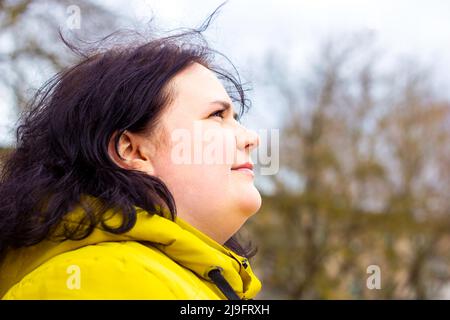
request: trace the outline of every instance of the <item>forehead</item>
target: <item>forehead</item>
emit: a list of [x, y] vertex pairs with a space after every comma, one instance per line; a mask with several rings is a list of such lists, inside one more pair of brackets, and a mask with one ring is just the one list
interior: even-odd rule
[[184, 103], [194, 104], [198, 107], [206, 107], [207, 104], [213, 101], [220, 100], [224, 100], [232, 103], [229, 96], [222, 84], [215, 74], [209, 69], [198, 63], [194, 63], [175, 76], [172, 80], [172, 87], [175, 100], [181, 101]]

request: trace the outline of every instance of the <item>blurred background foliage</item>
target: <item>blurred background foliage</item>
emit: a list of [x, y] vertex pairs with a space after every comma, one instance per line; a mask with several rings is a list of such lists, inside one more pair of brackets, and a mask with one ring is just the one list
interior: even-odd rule
[[[317, 48], [316, 54], [308, 63], [310, 72], [300, 72], [285, 62], [289, 60], [276, 50], [267, 52], [262, 63], [256, 67], [254, 82], [262, 88], [270, 88], [272, 109], [262, 112], [280, 118], [280, 171], [277, 175], [258, 177], [264, 202], [260, 212], [249, 220], [243, 230], [259, 248], [252, 265], [264, 284], [259, 298], [286, 299], [334, 299], [447, 298], [450, 281], [450, 103], [433, 88], [433, 71], [412, 59], [401, 60], [381, 70], [377, 65], [384, 53], [374, 46], [374, 34], [360, 33], [322, 41]], [[17, 113], [23, 110], [33, 91], [33, 86], [42, 84], [49, 73], [54, 73], [73, 62], [73, 58], [58, 39], [59, 27], [73, 1], [0, 1], [0, 79], [2, 99], [12, 105]], [[75, 31], [81, 38], [96, 30], [96, 35], [111, 33], [124, 18], [93, 0], [76, 0], [83, 13], [83, 28]], [[369, 290], [366, 285], [369, 265], [379, 265], [381, 272], [381, 290]], [[0, 147], [0, 155], [6, 155], [14, 145]]]
[[[449, 197], [450, 191], [450, 104], [433, 93], [431, 75], [411, 61], [404, 61], [381, 75], [376, 72], [376, 54], [371, 46], [372, 40], [365, 35], [325, 43], [318, 51], [317, 61], [313, 62], [313, 78], [289, 82], [283, 81], [284, 75], [294, 71], [280, 69], [279, 57], [268, 58], [265, 79], [269, 79], [278, 90], [286, 109], [280, 142], [280, 174], [268, 177], [274, 187], [272, 192], [264, 196], [262, 210], [249, 226], [259, 245], [258, 266], [263, 273], [266, 286], [279, 297], [291, 299], [312, 298], [386, 298], [438, 298], [449, 281], [450, 209]], [[382, 276], [382, 290], [369, 290], [366, 285], [367, 269], [371, 265], [379, 265]]]

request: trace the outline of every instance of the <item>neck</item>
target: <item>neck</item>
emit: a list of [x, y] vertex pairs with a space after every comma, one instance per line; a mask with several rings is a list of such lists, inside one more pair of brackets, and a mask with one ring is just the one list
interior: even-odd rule
[[206, 221], [198, 218], [194, 216], [188, 215], [179, 214], [178, 216], [185, 221], [195, 228], [209, 237], [221, 245], [223, 245], [232, 235], [238, 231], [242, 224], [236, 225], [230, 225], [229, 221]]

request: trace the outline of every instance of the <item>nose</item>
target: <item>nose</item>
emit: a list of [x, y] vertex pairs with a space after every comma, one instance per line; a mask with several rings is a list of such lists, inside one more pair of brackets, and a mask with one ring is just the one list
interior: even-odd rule
[[240, 149], [244, 150], [244, 151], [248, 149], [248, 152], [250, 152], [254, 149], [258, 147], [260, 143], [260, 139], [258, 134], [254, 131], [247, 128], [241, 125], [240, 124], [236, 137], [237, 148]]

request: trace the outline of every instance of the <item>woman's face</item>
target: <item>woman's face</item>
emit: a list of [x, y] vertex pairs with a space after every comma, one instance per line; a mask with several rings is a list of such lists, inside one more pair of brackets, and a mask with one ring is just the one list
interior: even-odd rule
[[[142, 157], [149, 159], [139, 161], [140, 169], [162, 179], [173, 194], [177, 208], [178, 216], [220, 243], [223, 243], [236, 232], [249, 217], [259, 210], [261, 203], [261, 197], [254, 185], [253, 172], [231, 169], [246, 163], [253, 163], [249, 153], [259, 145], [259, 138], [256, 133], [247, 129], [235, 120], [233, 105], [226, 91], [214, 73], [200, 64], [195, 63], [174, 77], [170, 84], [174, 98], [161, 117], [158, 130], [162, 130], [165, 142], [151, 145], [149, 139], [140, 141]], [[225, 106], [213, 101], [223, 101], [230, 104], [231, 108], [222, 112]]]

